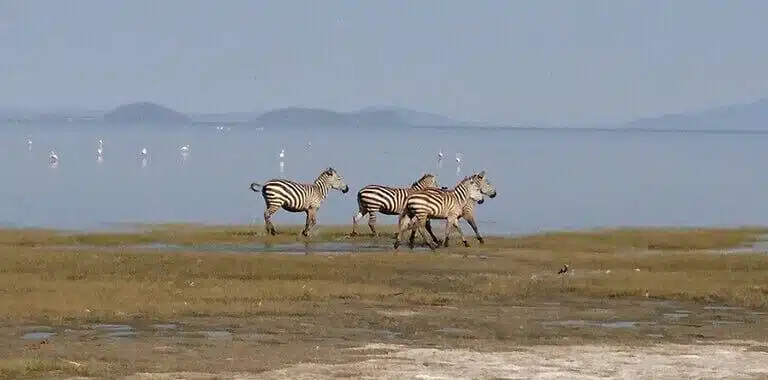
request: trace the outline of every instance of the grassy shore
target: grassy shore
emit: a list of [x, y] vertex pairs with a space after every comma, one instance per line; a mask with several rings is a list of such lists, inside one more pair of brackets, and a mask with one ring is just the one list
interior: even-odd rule
[[[43, 325], [52, 327], [125, 322], [135, 326], [171, 322], [226, 325], [233, 328], [256, 324], [259, 331], [292, 336], [349, 339], [350, 328], [396, 331], [402, 339], [434, 344], [457, 344], [490, 347], [511, 342], [558, 342], [565, 330], [576, 337], [571, 341], [613, 339], [600, 330], [574, 331], [564, 328], [542, 328], [539, 321], [561, 319], [607, 319], [594, 309], [612, 307], [611, 319], [645, 320], [655, 312], [650, 303], [673, 300], [696, 306], [715, 304], [737, 306], [756, 311], [768, 311], [768, 255], [761, 253], [722, 254], [718, 250], [753, 244], [768, 228], [714, 229], [633, 229], [556, 233], [517, 237], [489, 237], [486, 244], [437, 250], [437, 254], [407, 250], [338, 255], [231, 254], [218, 252], [166, 253], [129, 248], [133, 244], [162, 242], [189, 245], [214, 242], [258, 242], [271, 243], [303, 241], [294, 235], [300, 227], [283, 230], [292, 235], [264, 236], [262, 228], [185, 226], [157, 226], [133, 233], [67, 234], [52, 231], [0, 230], [0, 320], [3, 326]], [[10, 350], [11, 359], [0, 361], [0, 379], [4, 373], [49, 373], [52, 367], [72, 367], [59, 361], [30, 362], [25, 354]], [[348, 238], [346, 227], [324, 227], [313, 241], [368, 241], [370, 236]], [[767, 331], [766, 323], [732, 328], [725, 337], [755, 337], [755, 327]], [[448, 339], [429, 332], [447, 326], [471, 330], [471, 335]], [[542, 309], [520, 310], [545, 302], [559, 302], [564, 306], [555, 315]], [[672, 340], [690, 335], [689, 326], [664, 332]], [[643, 341], [643, 334], [614, 332], [612, 338]], [[121, 372], [143, 368], [149, 361], [98, 373]], [[103, 245], [106, 249], [67, 249], [62, 245]], [[302, 351], [307, 348], [306, 339], [294, 338]], [[567, 274], [556, 274], [565, 263], [571, 267]], [[391, 236], [383, 239], [389, 245]]]
[[[767, 308], [768, 255], [760, 254], [716, 255], [697, 252], [749, 245], [765, 231], [758, 229], [666, 230], [646, 229], [559, 233], [511, 238], [489, 238], [487, 245], [468, 248], [449, 248], [434, 255], [401, 251], [355, 255], [298, 257], [278, 254], [242, 255], [219, 253], [165, 253], [151, 252], [71, 250], [55, 249], [64, 244], [125, 245], [146, 242], [169, 242], [188, 244], [216, 241], [263, 241], [272, 237], [246, 235], [243, 228], [171, 226], [138, 233], [61, 235], [51, 231], [3, 231], [0, 235], [0, 288], [6, 289], [0, 319], [10, 322], [23, 320], [62, 323], [79, 319], [104, 320], [137, 318], [166, 319], [195, 315], [222, 316], [322, 308], [330, 300], [388, 301], [396, 293], [398, 304], [413, 305], [441, 303], [458, 305], [515, 303], [531, 297], [648, 297], [734, 304], [758, 308]], [[343, 231], [327, 228], [321, 239], [342, 239]], [[572, 271], [567, 277], [555, 274], [566, 263]], [[468, 259], [446, 253], [470, 254]], [[278, 236], [289, 241], [296, 236]]]

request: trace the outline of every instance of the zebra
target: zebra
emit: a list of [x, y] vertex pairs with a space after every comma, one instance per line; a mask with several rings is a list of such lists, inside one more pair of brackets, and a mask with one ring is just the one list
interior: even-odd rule
[[[461, 214], [465, 205], [469, 202], [475, 201], [479, 203], [483, 203], [483, 189], [487, 192], [490, 197], [495, 197], [496, 191], [484, 178], [484, 171], [482, 173], [464, 178], [453, 190], [433, 189], [427, 189], [415, 192], [407, 198], [404, 209], [399, 215], [398, 226], [399, 230], [394, 243], [395, 250], [399, 247], [401, 237], [406, 230], [413, 230], [417, 228], [431, 249], [435, 251], [436, 245], [426, 237], [426, 224], [429, 219], [447, 219], [447, 224], [444, 241], [447, 241], [452, 228], [458, 231], [464, 244], [469, 246], [458, 224], [458, 218]], [[412, 237], [409, 242], [412, 249], [413, 245]]]
[[436, 176], [431, 173], [426, 173], [409, 187], [407, 188], [392, 187], [380, 185], [368, 185], [362, 188], [357, 194], [357, 200], [359, 208], [359, 212], [353, 217], [353, 222], [351, 236], [357, 236], [357, 224], [367, 213], [369, 217], [368, 225], [375, 238], [379, 237], [375, 228], [377, 213], [381, 213], [385, 215], [397, 215], [402, 211], [407, 197], [416, 191], [428, 188], [437, 188]]
[[306, 184], [284, 179], [272, 179], [261, 185], [255, 182], [250, 185], [251, 190], [255, 192], [260, 191], [265, 200], [266, 208], [264, 214], [266, 230], [272, 235], [278, 234], [271, 220], [271, 216], [281, 208], [289, 212], [306, 212], [306, 218], [305, 229], [301, 232], [304, 237], [308, 236], [310, 228], [317, 224], [316, 215], [323, 201], [327, 196], [330, 189], [336, 189], [345, 194], [349, 191], [349, 187], [344, 183], [344, 178], [331, 167], [327, 167], [317, 178], [313, 184]]
[[[461, 214], [458, 219], [464, 218], [473, 230], [476, 238], [480, 244], [484, 244], [484, 239], [480, 234], [477, 226], [474, 211], [476, 204], [481, 204], [484, 202], [468, 202], [464, 207]], [[488, 195], [491, 199], [495, 197], [495, 188], [491, 196], [491, 187], [486, 187], [490, 185], [484, 171], [473, 175], [481, 178], [481, 191], [484, 195]], [[440, 241], [436, 237], [432, 231], [429, 219], [426, 223], [426, 228], [434, 242], [440, 245]], [[413, 240], [417, 231], [413, 230], [410, 239]], [[443, 244], [447, 247], [449, 243], [445, 242]], [[448, 223], [446, 220], [446, 228], [448, 227]]]

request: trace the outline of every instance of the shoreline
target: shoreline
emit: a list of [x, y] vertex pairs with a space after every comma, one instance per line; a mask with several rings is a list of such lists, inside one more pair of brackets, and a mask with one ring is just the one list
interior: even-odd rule
[[[550, 233], [509, 238], [487, 236], [484, 246], [469, 238], [471, 248], [453, 246], [435, 251], [387, 248], [392, 238], [384, 235], [380, 251], [285, 254], [279, 247], [299, 244], [298, 227], [282, 228], [288, 235], [272, 237], [246, 227], [155, 225], [140, 233], [68, 234], [43, 230], [0, 230], [0, 321], [0, 379], [54, 377], [160, 379], [182, 372], [185, 378], [277, 379], [350, 377], [355, 378], [467, 378], [472, 376], [579, 378], [640, 378], [659, 374], [645, 371], [643, 357], [677, 378], [711, 376], [735, 377], [764, 376], [768, 357], [768, 256], [765, 251], [729, 253], [734, 247], [747, 247], [761, 242], [768, 228], [714, 229], [621, 229]], [[348, 238], [349, 226], [325, 226], [313, 244], [373, 245], [371, 236]], [[726, 368], [700, 359], [724, 354], [733, 365]], [[214, 247], [243, 247], [252, 244], [256, 254], [225, 252]], [[175, 251], [134, 247], [158, 242], [179, 246]]]

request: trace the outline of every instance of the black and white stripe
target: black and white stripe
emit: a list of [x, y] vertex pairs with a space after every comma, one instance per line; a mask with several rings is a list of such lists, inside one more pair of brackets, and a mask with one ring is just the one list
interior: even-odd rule
[[[479, 233], [475, 215], [475, 209], [476, 205], [483, 202], [477, 202], [473, 201], [467, 203], [462, 210], [462, 212], [458, 219], [464, 218], [473, 230], [476, 238], [480, 244], [484, 244], [484, 239]], [[480, 181], [481, 189], [481, 193], [491, 198], [494, 198], [496, 194], [495, 189], [490, 188], [486, 185], [490, 185], [485, 174], [485, 171], [472, 175], [477, 176]], [[428, 220], [426, 227], [428, 232], [436, 243], [440, 243], [438, 241], [432, 232], [430, 223]], [[444, 246], [448, 246], [448, 242], [444, 242]], [[449, 226], [446, 220], [446, 228]], [[413, 230], [411, 239], [415, 233]]]
[[336, 189], [344, 193], [349, 192], [349, 187], [345, 184], [343, 179], [333, 168], [329, 167], [320, 174], [312, 184], [306, 184], [284, 179], [272, 179], [261, 185], [253, 182], [249, 187], [255, 192], [260, 191], [264, 198], [266, 206], [264, 214], [265, 225], [268, 233], [276, 236], [277, 232], [271, 220], [271, 216], [281, 208], [289, 212], [306, 212], [306, 218], [305, 228], [302, 232], [303, 236], [308, 236], [310, 228], [317, 224], [316, 214], [330, 189]]
[[[439, 241], [431, 230], [430, 219], [445, 219], [446, 223], [444, 244], [447, 248], [450, 231], [454, 228], [458, 231], [465, 246], [469, 246], [458, 224], [458, 220], [467, 212], [474, 223], [474, 203], [483, 203], [483, 194], [493, 199], [496, 195], [496, 190], [488, 181], [485, 175], [484, 171], [465, 178], [452, 190], [438, 189], [427, 189], [413, 193], [407, 200], [403, 211], [400, 215], [399, 226], [399, 232], [396, 238], [395, 249], [399, 246], [402, 233], [406, 230], [412, 230], [409, 242], [412, 248], [417, 227], [427, 243], [434, 250], [433, 242], [439, 245]], [[429, 233], [432, 243], [426, 236], [425, 231]], [[476, 232], [476, 223], [473, 227]]]
[[385, 215], [399, 215], [405, 205], [405, 201], [408, 196], [416, 191], [431, 188], [438, 187], [435, 174], [426, 173], [409, 187], [405, 188], [387, 186], [374, 184], [363, 187], [357, 194], [357, 199], [359, 211], [353, 218], [352, 236], [357, 235], [357, 224], [366, 214], [369, 215], [368, 225], [373, 235], [378, 239], [378, 234], [375, 228], [377, 213], [381, 213]]

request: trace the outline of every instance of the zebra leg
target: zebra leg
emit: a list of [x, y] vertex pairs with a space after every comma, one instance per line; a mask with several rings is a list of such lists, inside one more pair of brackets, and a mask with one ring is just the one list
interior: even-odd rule
[[426, 226], [428, 219], [426, 218], [417, 218], [419, 219], [413, 221], [412, 223], [414, 222], [418, 223], [417, 227], [421, 235], [424, 240], [429, 246], [432, 251], [436, 249], [438, 245], [431, 242], [429, 238], [427, 237]]
[[465, 247], [469, 247], [470, 246], [459, 225], [459, 221], [458, 218], [452, 218], [448, 220], [450, 221], [449, 222], [452, 226], [458, 233]]
[[[449, 237], [451, 231], [454, 227], [454, 225], [452, 222], [452, 218], [448, 217], [446, 221], [445, 226], [443, 245], [444, 247], [448, 247]], [[453, 220], [457, 220], [454, 217]]]
[[352, 231], [350, 235], [354, 237], [358, 235], [357, 231], [356, 230], [359, 220], [363, 218], [367, 212], [361, 207], [359, 207], [359, 212], [354, 216], [353, 217]]
[[441, 242], [440, 241], [433, 232], [430, 220], [428, 219], [425, 226], [427, 231], [430, 235], [432, 239], [435, 244], [440, 245]]
[[267, 208], [264, 213], [264, 217], [266, 230], [269, 234], [273, 235], [277, 235], [278, 233], [275, 228], [272, 222], [271, 221], [271, 216], [276, 212], [279, 210], [279, 206], [275, 205], [272, 205]]
[[303, 237], [304, 236], [308, 238], [310, 229], [316, 225], [316, 213], [317, 209], [311, 208], [306, 211], [306, 217], [305, 228], [302, 232]]
[[398, 249], [401, 242], [401, 239], [405, 231], [406, 227], [410, 225], [410, 218], [404, 215], [400, 215], [398, 222], [398, 229], [394, 236], [395, 240], [394, 245], [394, 249]]
[[467, 222], [473, 230], [477, 239], [478, 240], [480, 244], [484, 244], [484, 240], [480, 234], [479, 233], [477, 225], [475, 220], [474, 215], [465, 215], [464, 217]]
[[369, 218], [368, 225], [374, 238], [378, 239], [380, 237], [379, 236], [375, 228], [376, 223], [377, 219], [377, 214], [376, 216], [377, 211], [373, 210], [369, 213]]

